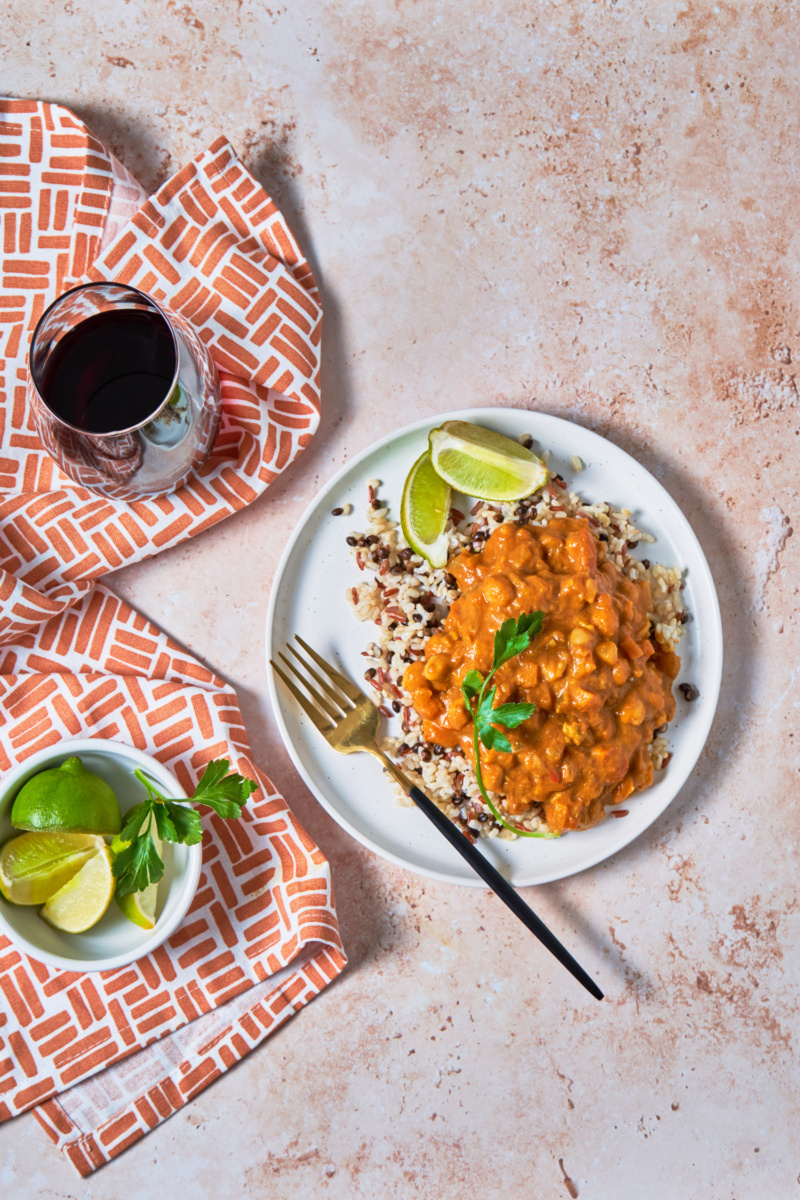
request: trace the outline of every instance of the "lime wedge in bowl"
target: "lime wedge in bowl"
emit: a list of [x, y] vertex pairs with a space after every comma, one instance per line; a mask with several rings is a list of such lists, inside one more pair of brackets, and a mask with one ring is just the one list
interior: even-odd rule
[[108, 847], [104, 844], [61, 889], [51, 896], [40, 913], [41, 917], [58, 930], [70, 933], [84, 932], [98, 922], [109, 907], [115, 888], [115, 882], [112, 871], [112, 859]]
[[17, 905], [38, 905], [44, 903], [75, 876], [85, 863], [105, 845], [102, 837], [83, 833], [68, 833], [43, 831], [22, 834], [5, 843], [0, 852], [0, 893], [10, 902]]
[[410, 547], [429, 562], [435, 568], [440, 568], [447, 564], [449, 539], [444, 531], [449, 516], [451, 490], [449, 484], [434, 470], [428, 450], [412, 466], [405, 482], [401, 503], [401, 523], [403, 534]]
[[152, 883], [142, 891], [116, 897], [116, 903], [126, 918], [134, 924], [145, 930], [151, 930], [155, 927], [156, 919], [155, 920], [158, 883]]
[[517, 442], [480, 426], [461, 421], [449, 421], [429, 434], [431, 464], [436, 473], [453, 488], [465, 495], [489, 501], [508, 502], [526, 497], [544, 485], [548, 478], [547, 467], [537, 456]]
[[[148, 884], [145, 889], [123, 895], [115, 894], [116, 904], [127, 919], [141, 928], [151, 930], [155, 928], [158, 882]], [[162, 856], [162, 841], [157, 832], [152, 814], [148, 819], [152, 839], [158, 855]], [[117, 835], [110, 846], [112, 859], [122, 850], [131, 844]], [[144, 831], [146, 824], [142, 824], [140, 833]]]

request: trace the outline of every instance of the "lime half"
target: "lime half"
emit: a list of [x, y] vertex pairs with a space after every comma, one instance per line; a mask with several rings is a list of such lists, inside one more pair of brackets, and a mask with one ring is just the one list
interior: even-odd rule
[[451, 421], [430, 432], [429, 439], [432, 466], [441, 478], [461, 493], [481, 499], [500, 502], [510, 502], [529, 495], [545, 484], [548, 478], [547, 467], [538, 457], [515, 441], [469, 422]]
[[75, 876], [87, 861], [105, 846], [102, 837], [85, 834], [50, 832], [30, 832], [18, 836], [5, 843], [0, 852], [0, 891], [7, 900], [17, 905], [38, 905], [44, 903]]
[[444, 531], [449, 516], [451, 489], [447, 482], [433, 469], [430, 452], [426, 451], [412, 466], [405, 482], [401, 504], [401, 524], [403, 533], [410, 547], [418, 554], [422, 556], [435, 568], [441, 568], [447, 563], [449, 539]]
[[114, 894], [115, 882], [112, 871], [112, 859], [108, 847], [104, 844], [59, 891], [52, 895], [40, 913], [41, 917], [57, 929], [71, 933], [84, 932], [98, 922], [106, 911]]
[[59, 767], [46, 769], [35, 774], [23, 785], [12, 806], [11, 821], [15, 827], [28, 830], [52, 830], [107, 834], [117, 833], [121, 827], [121, 816], [118, 802], [112, 788], [100, 777], [87, 769], [79, 757], [73, 756], [64, 761]]

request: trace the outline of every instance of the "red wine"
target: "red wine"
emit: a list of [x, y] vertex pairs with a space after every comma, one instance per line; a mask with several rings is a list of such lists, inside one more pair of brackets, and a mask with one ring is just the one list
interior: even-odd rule
[[172, 333], [165, 319], [158, 312], [133, 309], [118, 309], [92, 315], [64, 335], [51, 352], [41, 379], [40, 394], [51, 411], [68, 424], [87, 433], [101, 434], [125, 430], [139, 425], [157, 412], [167, 397], [176, 370], [176, 356]]

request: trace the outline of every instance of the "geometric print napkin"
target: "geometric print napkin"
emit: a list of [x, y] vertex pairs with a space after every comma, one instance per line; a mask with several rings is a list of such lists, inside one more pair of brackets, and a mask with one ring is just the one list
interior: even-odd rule
[[3, 647], [0, 680], [0, 765], [2, 769], [64, 739], [95, 736], [123, 741], [157, 757], [190, 790], [210, 758], [228, 757], [236, 770], [259, 783], [239, 820], [227, 822], [203, 808], [203, 869], [193, 905], [178, 930], [154, 953], [130, 965], [106, 972], [83, 974], [50, 968], [20, 953], [0, 935], [0, 1121], [34, 1106], [39, 1121], [81, 1174], [88, 1174], [132, 1144], [250, 1051], [334, 978], [345, 965], [336, 919], [328, 863], [266, 777], [253, 765], [235, 694], [225, 683], [100, 584], [78, 605], [40, 627], [36, 635]]
[[[238, 159], [225, 137], [217, 140], [148, 199], [136, 182], [74, 115], [59, 106], [32, 101], [0, 100], [0, 218], [2, 222], [2, 287], [0, 309], [0, 642], [20, 635], [79, 600], [102, 574], [181, 542], [250, 504], [310, 441], [320, 421], [319, 362], [321, 308], [314, 278], [279, 210]], [[210, 350], [219, 371], [223, 406], [220, 431], [209, 459], [187, 485], [166, 498], [125, 502], [99, 498], [74, 484], [41, 447], [26, 400], [27, 356], [31, 335], [42, 312], [62, 291], [84, 280], [113, 280], [135, 285], [184, 315]]]
[[[65, 738], [96, 736], [120, 740], [156, 756], [191, 789], [209, 758], [224, 756], [259, 785], [238, 821], [228, 823], [204, 810], [203, 870], [194, 903], [179, 929], [155, 953], [125, 968], [95, 975], [55, 970], [28, 958], [0, 937], [0, 1121], [31, 1107], [53, 1140], [83, 1176], [120, 1153], [235, 1063], [321, 990], [345, 966], [327, 862], [266, 777], [253, 765], [236, 695], [225, 683], [98, 582], [102, 574], [190, 538], [251, 503], [306, 446], [318, 427], [321, 307], [314, 278], [280, 212], [221, 137], [151, 197], [74, 115], [58, 105], [5, 99], [0, 104], [0, 659], [0, 771]], [[130, 282], [185, 315], [209, 348], [220, 375], [223, 411], [218, 439], [206, 464], [184, 488], [166, 498], [127, 503], [99, 498], [74, 484], [42, 449], [25, 401], [27, 349], [43, 309], [61, 292], [85, 279]]]

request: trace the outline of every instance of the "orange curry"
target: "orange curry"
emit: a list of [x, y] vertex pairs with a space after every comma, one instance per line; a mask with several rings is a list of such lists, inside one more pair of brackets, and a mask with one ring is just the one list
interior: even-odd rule
[[670, 688], [679, 668], [680, 658], [651, 640], [648, 613], [652, 603], [649, 583], [627, 579], [606, 556], [605, 544], [594, 535], [586, 519], [561, 518], [542, 526], [499, 525], [479, 553], [464, 552], [447, 565], [462, 591], [439, 631], [427, 641], [424, 658], [406, 668], [403, 681], [422, 720], [425, 740], [447, 747], [459, 746], [473, 762], [473, 727], [459, 685], [473, 667], [485, 675], [492, 669], [494, 634], [505, 619], [541, 609], [545, 615], [542, 630], [526, 651], [499, 669], [492, 682], [497, 686], [496, 706], [508, 702], [535, 703], [535, 713], [516, 729], [504, 730], [514, 750], [510, 754], [480, 749], [485, 787], [499, 794], [508, 813], [519, 815], [539, 802], [552, 831], [589, 828], [604, 817], [604, 805], [615, 804], [652, 783], [653, 768], [648, 749], [656, 729], [672, 719], [676, 707]]

